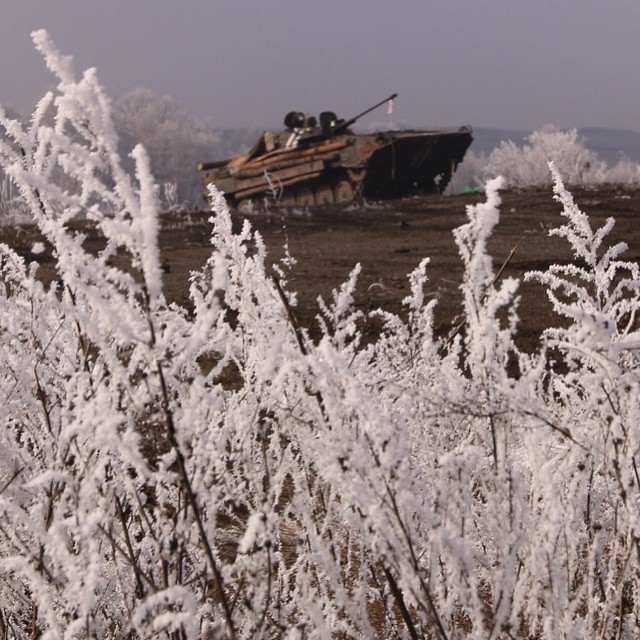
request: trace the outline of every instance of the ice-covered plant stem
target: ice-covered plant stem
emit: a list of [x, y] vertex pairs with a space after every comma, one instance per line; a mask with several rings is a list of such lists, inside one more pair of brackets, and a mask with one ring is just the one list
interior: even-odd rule
[[[433, 318], [437, 300], [427, 295], [429, 260], [424, 258], [408, 277], [407, 316], [355, 309], [360, 267], [319, 308], [317, 337], [296, 322], [296, 298], [287, 281], [291, 259], [270, 266], [263, 241], [246, 220], [237, 233], [223, 195], [212, 189], [211, 256], [189, 282], [189, 308], [166, 304], [158, 246], [158, 194], [143, 147], [133, 150], [134, 177], [122, 169], [108, 100], [91, 69], [77, 81], [71, 63], [40, 30], [33, 38], [60, 84], [41, 101], [26, 127], [2, 113], [0, 123], [9, 136], [0, 143], [0, 161], [52, 250], [57, 266], [58, 281], [44, 287], [36, 263], [28, 264], [8, 246], [0, 246], [0, 637], [21, 639], [256, 638], [635, 638], [640, 612], [638, 541], [639, 452], [638, 265], [621, 259], [625, 246], [605, 244], [613, 221], [595, 232], [554, 171], [555, 192], [563, 207], [563, 224], [552, 232], [566, 239], [577, 260], [528, 275], [544, 288], [561, 322], [543, 333], [537, 353], [518, 351], [518, 282], [495, 273], [489, 238], [499, 221], [501, 180], [488, 182], [485, 201], [467, 208], [467, 223], [454, 232], [463, 266], [461, 324], [453, 337], [437, 335]], [[101, 248], [87, 252], [78, 217], [101, 231]], [[382, 329], [365, 340], [363, 325]]]

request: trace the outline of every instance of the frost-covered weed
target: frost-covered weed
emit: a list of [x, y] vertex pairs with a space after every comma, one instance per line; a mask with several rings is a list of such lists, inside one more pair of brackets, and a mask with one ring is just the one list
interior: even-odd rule
[[[134, 149], [135, 181], [122, 169], [108, 101], [90, 70], [77, 82], [69, 59], [59, 55], [43, 31], [33, 37], [61, 84], [42, 100], [28, 128], [2, 115], [13, 142], [0, 145], [0, 160], [56, 253], [60, 281], [46, 290], [37, 279], [37, 264], [28, 265], [7, 246], [0, 247], [0, 451], [0, 636], [10, 638], [422, 638], [636, 638], [638, 615], [638, 360], [638, 266], [620, 259], [624, 247], [604, 245], [613, 222], [594, 232], [554, 172], [556, 194], [564, 206], [565, 224], [553, 232], [567, 239], [579, 262], [532, 275], [545, 287], [563, 324], [546, 332], [536, 355], [520, 354], [513, 340], [518, 326], [517, 281], [497, 279], [486, 247], [499, 218], [501, 179], [487, 183], [487, 202], [468, 207], [468, 222], [454, 233], [463, 265], [464, 324], [448, 339], [433, 333], [434, 300], [424, 298], [428, 259], [409, 275], [408, 318], [373, 310], [384, 330], [373, 344], [360, 339], [361, 316], [351, 305], [359, 270], [320, 307], [321, 337], [314, 343], [295, 320], [295, 296], [287, 289], [288, 260], [267, 274], [265, 245], [248, 223], [236, 234], [222, 195], [212, 190], [213, 226], [211, 258], [190, 280], [191, 311], [164, 301], [157, 248], [158, 197], [144, 149]], [[78, 215], [90, 217], [105, 235], [105, 248], [92, 256], [66, 222]]]
[[14, 224], [27, 223], [31, 221], [31, 216], [30, 211], [22, 199], [17, 192], [15, 186], [8, 176], [3, 176], [0, 172], [0, 224]]

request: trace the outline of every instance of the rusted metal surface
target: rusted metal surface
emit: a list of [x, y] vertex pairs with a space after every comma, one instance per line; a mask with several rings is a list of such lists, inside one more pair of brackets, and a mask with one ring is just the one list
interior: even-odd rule
[[279, 172], [294, 167], [298, 167], [302, 170], [310, 163], [323, 163], [329, 161], [335, 160], [339, 158], [338, 154], [325, 153], [321, 154], [313, 154], [306, 157], [301, 157], [291, 158], [289, 155], [278, 159], [274, 159], [268, 163], [248, 163], [241, 168], [236, 175], [236, 179], [241, 179], [250, 178], [257, 175], [262, 175], [266, 172]]

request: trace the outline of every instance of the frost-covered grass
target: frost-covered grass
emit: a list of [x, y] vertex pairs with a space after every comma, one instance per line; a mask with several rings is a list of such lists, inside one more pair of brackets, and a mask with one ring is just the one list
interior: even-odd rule
[[[314, 343], [295, 322], [295, 296], [287, 287], [287, 260], [274, 278], [265, 271], [265, 247], [248, 223], [235, 234], [223, 196], [212, 192], [214, 230], [209, 262], [191, 278], [192, 313], [164, 301], [156, 238], [159, 203], [144, 149], [134, 149], [135, 181], [122, 168], [109, 103], [91, 70], [76, 80], [69, 59], [60, 55], [43, 31], [33, 38], [61, 84], [43, 99], [27, 128], [1, 114], [0, 121], [14, 141], [0, 144], [0, 161], [55, 253], [61, 281], [47, 290], [37, 281], [35, 269], [6, 246], [0, 247], [0, 638], [588, 638], [636, 638], [639, 612], [639, 402], [638, 264], [622, 260], [624, 245], [606, 245], [613, 221], [594, 231], [552, 167], [556, 195], [564, 212], [555, 233], [567, 240], [577, 261], [528, 275], [546, 288], [560, 322], [546, 331], [535, 354], [521, 353], [513, 341], [518, 329], [518, 281], [497, 279], [485, 246], [499, 220], [501, 178], [486, 184], [486, 202], [467, 208], [468, 222], [454, 233], [464, 267], [464, 325], [453, 340], [443, 341], [433, 334], [435, 300], [424, 297], [428, 260], [409, 276], [408, 319], [376, 310], [385, 327], [378, 341], [364, 345], [351, 301], [359, 270], [321, 306], [323, 336]], [[108, 242], [98, 255], [87, 254], [67, 221], [80, 214], [94, 219]], [[129, 256], [133, 270], [120, 271], [114, 256]]]

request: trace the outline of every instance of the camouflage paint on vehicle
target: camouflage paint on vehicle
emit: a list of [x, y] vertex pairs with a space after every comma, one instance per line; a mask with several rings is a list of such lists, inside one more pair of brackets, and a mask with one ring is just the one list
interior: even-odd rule
[[269, 196], [284, 206], [306, 206], [350, 202], [357, 198], [398, 198], [412, 193], [443, 192], [472, 141], [471, 128], [462, 126], [459, 130], [423, 131], [419, 130], [383, 131], [367, 134], [352, 133], [350, 127], [363, 115], [395, 98], [397, 94], [393, 95], [347, 121], [340, 119], [332, 112], [321, 112], [319, 121], [300, 112], [289, 112], [284, 119], [285, 130], [278, 133], [264, 132], [249, 153], [223, 161], [201, 164], [203, 196], [207, 199], [209, 184], [215, 184], [233, 205], [246, 200], [256, 200]]

